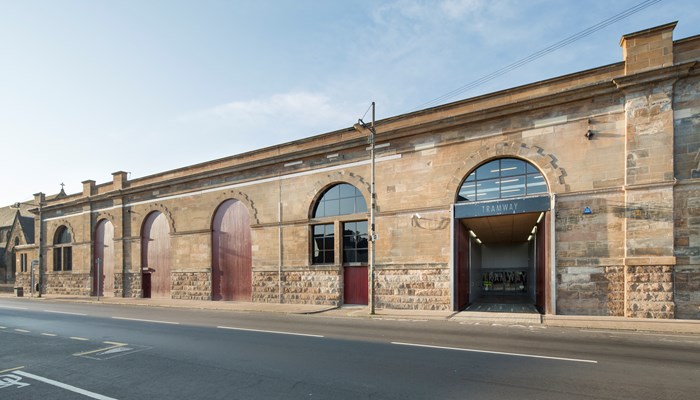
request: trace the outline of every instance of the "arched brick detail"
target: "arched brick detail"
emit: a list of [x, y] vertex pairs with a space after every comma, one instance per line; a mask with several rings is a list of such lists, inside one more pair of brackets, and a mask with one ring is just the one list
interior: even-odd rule
[[65, 226], [72, 238], [72, 242], [76, 242], [77, 240], [74, 229], [70, 223], [65, 219], [60, 220], [56, 221], [54, 227], [53, 225], [52, 233], [50, 237], [51, 242], [49, 243], [52, 247], [55, 243], [57, 230], [62, 226]]
[[[143, 217], [140, 224], [140, 229], [142, 229], [147, 217], [154, 211], [158, 211], [165, 215], [167, 220], [170, 227], [170, 234], [177, 232], [174, 220], [170, 211], [167, 207], [160, 203], [151, 203], [144, 211]], [[143, 233], [139, 230], [140, 234]]]
[[215, 213], [223, 202], [229, 199], [234, 199], [243, 203], [248, 210], [250, 215], [251, 225], [255, 225], [260, 223], [258, 215], [258, 211], [253, 200], [251, 200], [247, 194], [243, 192], [235, 190], [227, 190], [217, 196], [215, 202], [216, 206], [210, 211], [208, 218], [209, 223], [212, 224]]
[[114, 227], [115, 231], [117, 231], [119, 223], [118, 225], [116, 222], [117, 221], [114, 216], [114, 215], [108, 212], [97, 212], [94, 216], [92, 223], [91, 232], [94, 234], [96, 228], [99, 222], [104, 219], [108, 220]]
[[337, 171], [325, 175], [316, 180], [312, 189], [307, 193], [308, 217], [312, 219], [312, 214], [314, 206], [326, 189], [333, 185], [341, 183], [347, 183], [352, 185], [359, 189], [362, 193], [369, 210], [370, 204], [371, 185], [362, 177], [351, 172], [341, 171]]
[[564, 193], [570, 191], [570, 187], [566, 182], [566, 171], [558, 166], [558, 160], [556, 156], [547, 152], [542, 148], [538, 146], [531, 146], [521, 142], [511, 141], [505, 141], [494, 144], [485, 145], [465, 159], [460, 166], [456, 169], [447, 185], [446, 189], [447, 203], [453, 203], [459, 190], [461, 183], [473, 169], [484, 163], [493, 159], [500, 158], [509, 157], [522, 159], [536, 166], [543, 174], [547, 182], [550, 193]]

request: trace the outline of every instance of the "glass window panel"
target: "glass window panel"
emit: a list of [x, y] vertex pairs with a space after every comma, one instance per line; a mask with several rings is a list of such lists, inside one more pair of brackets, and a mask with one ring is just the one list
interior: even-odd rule
[[474, 171], [468, 176], [465, 182], [470, 182], [476, 180], [476, 172]]
[[340, 185], [336, 185], [327, 191], [325, 195], [323, 196], [323, 200], [329, 200], [338, 199], [339, 197], [340, 189]]
[[325, 232], [326, 225], [316, 225], [313, 227], [314, 235], [315, 236], [322, 236]]
[[353, 249], [348, 249], [344, 251], [344, 258], [343, 262], [346, 263], [351, 263], [356, 262], [356, 251]]
[[332, 224], [326, 224], [324, 225], [325, 229], [325, 232], [327, 236], [333, 236], [334, 234], [334, 225]]
[[479, 180], [495, 178], [499, 176], [500, 166], [500, 160], [494, 160], [483, 165], [476, 170], [476, 179]]
[[355, 213], [355, 199], [351, 197], [352, 198], [341, 198], [339, 201], [339, 214], [342, 215], [351, 214]]
[[368, 261], [368, 250], [366, 249], [359, 249], [357, 253], [357, 262], [363, 263], [367, 263]]
[[354, 186], [347, 184], [341, 184], [337, 186], [339, 186], [340, 194], [340, 198], [352, 198], [356, 196], [356, 191]]
[[316, 209], [314, 213], [314, 218], [324, 217], [325, 215], [325, 205], [324, 207], [325, 202], [321, 201], [319, 201], [316, 207]]
[[501, 176], [503, 177], [507, 176], [522, 175], [526, 174], [526, 164], [524, 161], [516, 159], [501, 159]]
[[333, 201], [326, 201], [325, 204], [325, 216], [335, 216], [340, 215], [340, 203], [337, 199]]
[[72, 270], [72, 249], [71, 247], [67, 247], [65, 248], [64, 249], [64, 264], [65, 268], [64, 269], [68, 271]]
[[477, 200], [484, 200], [495, 199], [499, 198], [500, 190], [499, 179], [492, 179], [490, 180], [482, 181], [480, 186], [477, 189], [476, 196]]
[[501, 198], [521, 196], [525, 195], [525, 176], [518, 176], [516, 177], [506, 177], [501, 179]]
[[356, 228], [355, 228], [360, 234], [364, 234], [366, 235], [368, 231], [368, 222], [366, 221], [359, 221], [355, 223]]
[[475, 194], [476, 192], [476, 185], [475, 181], [470, 183], [465, 183], [460, 190], [459, 195], [459, 201], [474, 201], [476, 198]]
[[367, 210], [367, 206], [365, 201], [363, 197], [361, 196], [360, 196], [355, 198], [355, 212], [359, 213], [368, 211]]
[[540, 171], [535, 167], [532, 164], [528, 163], [527, 164], [527, 173], [540, 173]]
[[527, 193], [530, 194], [542, 193], [547, 192], [547, 186], [545, 180], [541, 174], [534, 175], [527, 175]]
[[61, 269], [61, 248], [55, 248], [54, 251], [54, 263], [53, 270], [56, 271], [60, 271]]

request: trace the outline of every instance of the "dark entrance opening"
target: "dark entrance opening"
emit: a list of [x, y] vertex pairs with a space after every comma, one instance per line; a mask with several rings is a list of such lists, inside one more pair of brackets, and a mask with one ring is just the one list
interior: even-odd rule
[[454, 293], [456, 310], [496, 312], [533, 312], [546, 313], [548, 309], [547, 291], [549, 271], [549, 246], [548, 242], [549, 220], [549, 196], [542, 196], [538, 198], [503, 200], [455, 206], [455, 254]]

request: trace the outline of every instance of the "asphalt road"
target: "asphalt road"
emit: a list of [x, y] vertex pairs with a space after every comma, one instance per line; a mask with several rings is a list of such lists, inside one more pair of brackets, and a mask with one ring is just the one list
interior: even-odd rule
[[347, 318], [331, 314], [308, 315], [226, 312], [32, 301], [0, 298], [0, 399], [429, 399], [697, 399], [700, 394], [700, 340], [699, 336], [598, 331], [518, 326], [472, 325], [440, 320], [424, 321]]

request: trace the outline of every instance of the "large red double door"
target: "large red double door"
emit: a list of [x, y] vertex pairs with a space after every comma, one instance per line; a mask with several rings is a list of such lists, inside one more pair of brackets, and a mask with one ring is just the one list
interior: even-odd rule
[[252, 244], [249, 213], [244, 204], [239, 201], [231, 199], [221, 204], [216, 213], [212, 225], [212, 300], [237, 301], [252, 301]]

